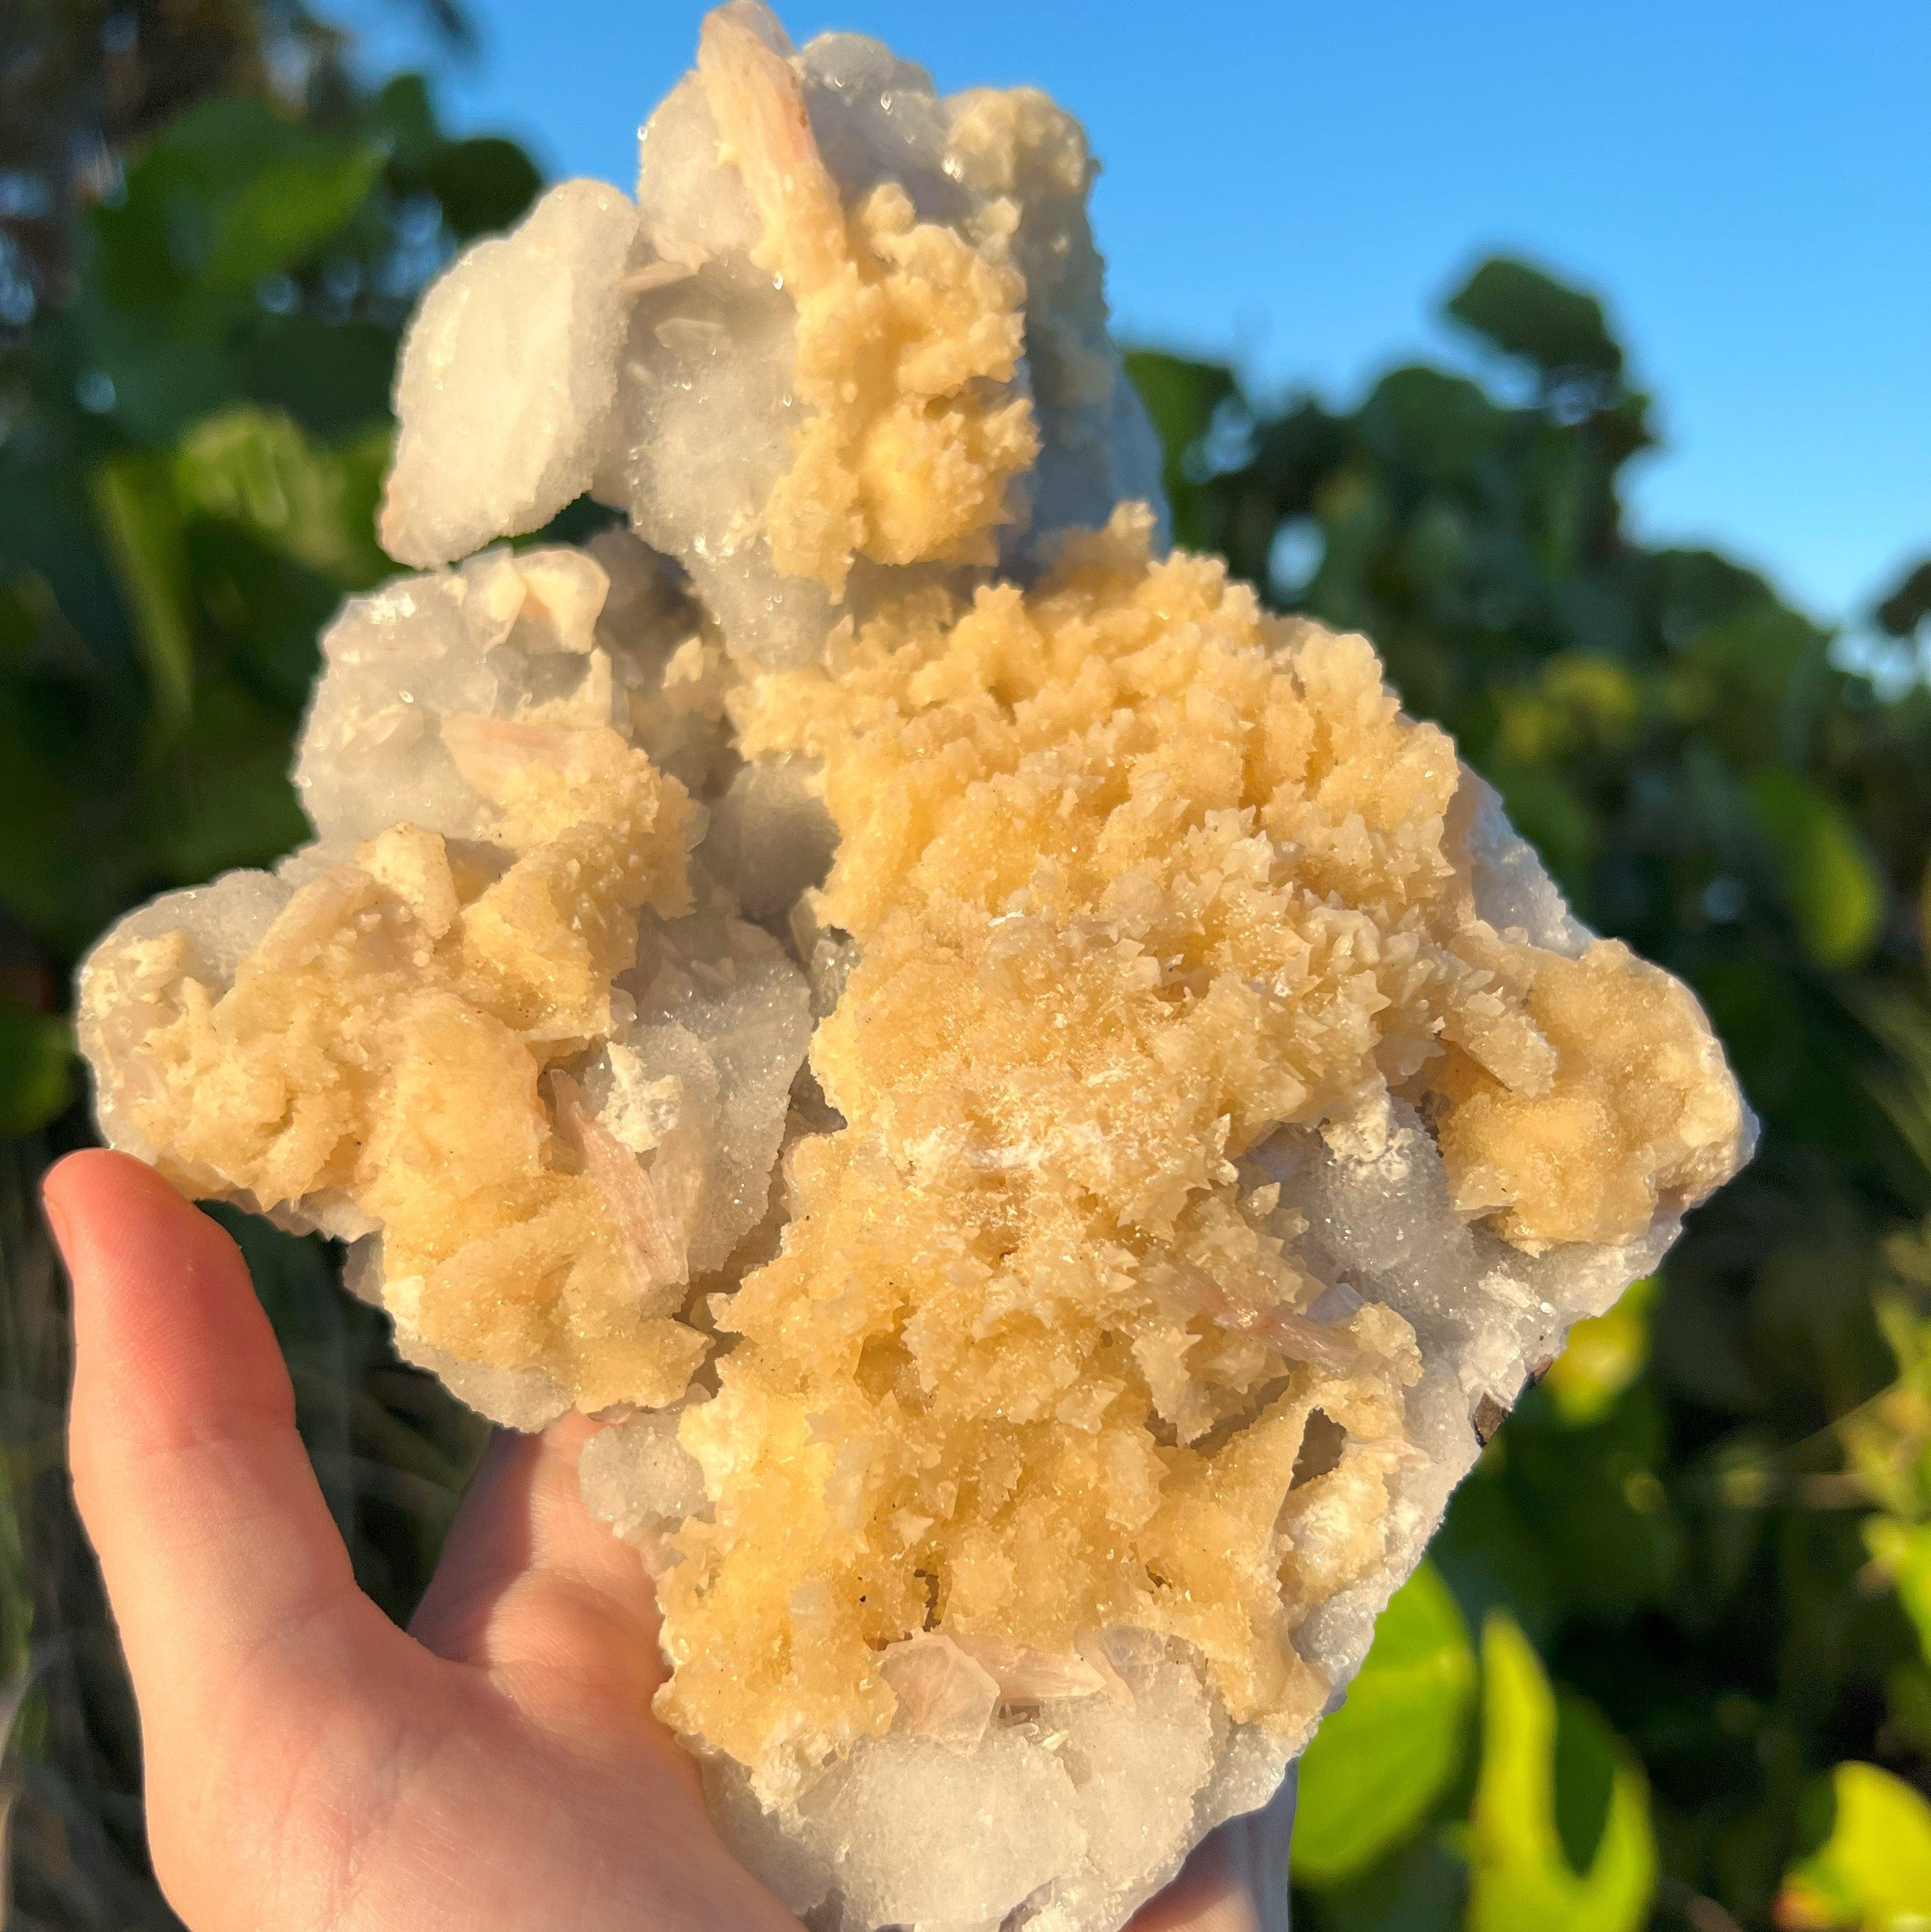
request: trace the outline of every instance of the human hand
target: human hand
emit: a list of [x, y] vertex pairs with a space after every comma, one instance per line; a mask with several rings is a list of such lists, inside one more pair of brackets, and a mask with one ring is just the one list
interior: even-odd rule
[[[538, 1438], [499, 1435], [478, 1471], [409, 1630], [398, 1630], [360, 1590], [295, 1427], [292, 1390], [235, 1244], [147, 1167], [124, 1155], [74, 1154], [47, 1177], [46, 1209], [73, 1282], [76, 1361], [70, 1442], [74, 1490], [119, 1625], [141, 1714], [151, 1852], [168, 1898], [194, 1932], [512, 1932], [621, 1926], [642, 1932], [799, 1932], [796, 1922], [727, 1853], [706, 1814], [695, 1767], [649, 1708], [662, 1675], [653, 1592], [637, 1556], [586, 1514], [577, 1492], [575, 1459], [592, 1425], [573, 1417]], [[1134, 1932], [1247, 1932], [1285, 1913], [1285, 1811], [1270, 1810], [1204, 1844], [1177, 1882], [1135, 1918]]]

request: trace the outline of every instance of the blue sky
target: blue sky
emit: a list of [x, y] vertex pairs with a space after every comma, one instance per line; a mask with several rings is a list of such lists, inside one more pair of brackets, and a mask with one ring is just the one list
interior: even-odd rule
[[[795, 38], [835, 26], [877, 34], [931, 69], [941, 87], [1037, 82], [1081, 116], [1104, 165], [1094, 209], [1121, 335], [1232, 357], [1261, 392], [1311, 382], [1342, 400], [1404, 356], [1463, 352], [1431, 313], [1469, 262], [1492, 247], [1526, 252], [1605, 295], [1642, 380], [1660, 396], [1668, 451], [1646, 460], [1635, 493], [1640, 526], [1658, 538], [1715, 542], [1759, 566], [1819, 616], [1850, 618], [1931, 541], [1931, 3], [1921, 0], [1843, 0], [1832, 6], [1725, 0], [794, 0], [782, 9]], [[446, 70], [442, 96], [454, 126], [520, 136], [550, 170], [632, 182], [636, 124], [691, 60], [701, 7], [684, 0], [468, 0], [481, 35], [478, 60]], [[419, 58], [421, 46], [376, 0], [341, 0], [328, 10], [360, 32], [373, 64]]]

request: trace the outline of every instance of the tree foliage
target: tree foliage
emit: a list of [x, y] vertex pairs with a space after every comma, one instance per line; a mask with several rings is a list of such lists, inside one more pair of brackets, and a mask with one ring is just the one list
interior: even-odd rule
[[[1894, 1924], [1924, 1911], [1931, 1774], [1931, 1026], [1924, 926], [1931, 904], [1931, 698], [1909, 671], [1931, 605], [1931, 563], [1884, 587], [1872, 620], [1897, 674], [1874, 682], [1759, 576], [1714, 553], [1645, 543], [1625, 521], [1627, 465], [1654, 442], [1651, 408], [1600, 300], [1506, 258], [1483, 263], [1447, 305], [1470, 346], [1460, 363], [1395, 368], [1357, 403], [1254, 398], [1231, 369], [1147, 350], [1131, 364], [1162, 436], [1180, 539], [1225, 553], [1272, 603], [1371, 635], [1411, 709], [1444, 722], [1542, 848], [1584, 916], [1684, 974], [1708, 1004], [1765, 1125], [1757, 1163], [1696, 1220], [1661, 1276], [1582, 1330], [1459, 1492], [1428, 1565], [1392, 1605], [1358, 1686], [1305, 1762], [1296, 1911], [1311, 1926], [1355, 1928]], [[12, 50], [40, 34], [39, 92], [0, 97], [0, 1717], [10, 1717], [14, 1908], [23, 1925], [118, 1928], [169, 1923], [139, 1849], [135, 1737], [110, 1629], [64, 1493], [59, 1434], [66, 1367], [59, 1285], [27, 1195], [37, 1166], [84, 1134], [64, 992], [74, 959], [109, 918], [153, 891], [273, 857], [302, 835], [285, 766], [328, 612], [388, 568], [370, 535], [397, 331], [421, 282], [458, 241], [514, 220], [537, 178], [509, 143], [445, 136], [418, 77], [360, 89], [305, 13], [230, 0], [106, 9], [28, 0], [0, 28], [0, 77], [23, 86]], [[328, 1250], [237, 1222], [295, 1370], [304, 1431], [364, 1579], [399, 1613], [420, 1588], [478, 1433], [432, 1384], [394, 1363], [376, 1317], [337, 1294]]]

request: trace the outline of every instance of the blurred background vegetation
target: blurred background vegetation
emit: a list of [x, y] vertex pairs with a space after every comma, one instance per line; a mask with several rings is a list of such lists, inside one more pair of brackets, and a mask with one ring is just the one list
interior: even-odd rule
[[[1411, 708], [1451, 728], [1591, 921], [1685, 974], [1708, 1004], [1765, 1127], [1756, 1165], [1696, 1218], [1662, 1275], [1583, 1330], [1486, 1451], [1420, 1574], [1391, 1606], [1362, 1680], [1306, 1760], [1296, 1852], [1297, 1922], [1334, 1932], [1924, 1926], [1931, 1914], [1931, 728], [1924, 674], [1931, 563], [1882, 586], [1858, 635], [1834, 638], [1721, 555], [1645, 545], [1624, 527], [1624, 466], [1653, 442], [1650, 407], [1596, 298], [1501, 258], [1483, 263], [1449, 303], [1480, 369], [1397, 368], [1357, 405], [1249, 397], [1229, 369], [1142, 350], [1132, 368], [1162, 434], [1181, 539], [1224, 553], [1276, 604], [1372, 636]], [[421, 77], [358, 82], [336, 36], [293, 0], [7, 0], [0, 30], [0, 1708], [10, 1924], [86, 1929], [171, 1925], [141, 1845], [137, 1733], [112, 1630], [64, 1480], [64, 1302], [31, 1194], [40, 1169], [88, 1135], [65, 1008], [73, 962], [109, 918], [154, 891], [274, 858], [304, 832], [284, 770], [325, 616], [389, 569], [370, 534], [396, 334], [424, 279], [465, 239], [513, 221], [539, 184], [515, 146], [441, 132]], [[481, 1426], [390, 1353], [380, 1320], [334, 1291], [332, 1252], [230, 1217], [290, 1358], [304, 1431], [364, 1582], [397, 1616], [412, 1603], [481, 1443]], [[444, 0], [423, 4], [452, 50], [463, 24]]]

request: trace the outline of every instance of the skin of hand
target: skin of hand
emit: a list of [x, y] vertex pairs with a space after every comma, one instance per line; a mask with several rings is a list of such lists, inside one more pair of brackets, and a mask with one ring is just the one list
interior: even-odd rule
[[[73, 1282], [76, 1364], [70, 1432], [73, 1485], [117, 1618], [140, 1710], [150, 1845], [160, 1883], [193, 1932], [526, 1932], [529, 1931], [799, 1932], [798, 1923], [725, 1850], [705, 1811], [696, 1767], [650, 1710], [662, 1676], [653, 1592], [637, 1555], [587, 1515], [577, 1493], [575, 1460], [593, 1425], [573, 1416], [538, 1438], [499, 1434], [469, 1487], [431, 1585], [406, 1632], [360, 1591], [296, 1430], [291, 1384], [238, 1251], [226, 1233], [138, 1160], [97, 1150], [70, 1156], [46, 1180], [46, 1212]], [[1285, 1922], [1285, 1814], [1273, 1808], [1212, 1835], [1129, 1932], [1253, 1932]]]

